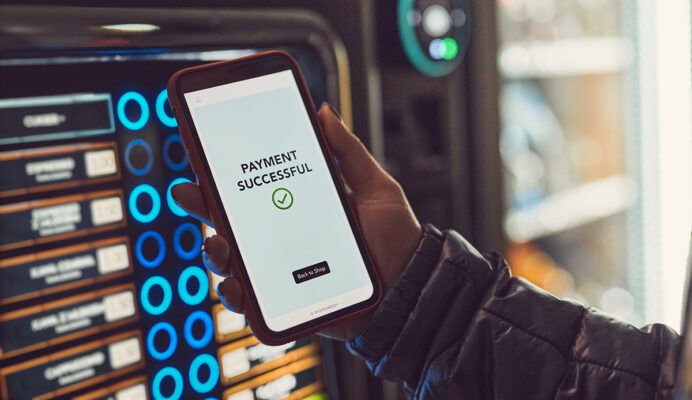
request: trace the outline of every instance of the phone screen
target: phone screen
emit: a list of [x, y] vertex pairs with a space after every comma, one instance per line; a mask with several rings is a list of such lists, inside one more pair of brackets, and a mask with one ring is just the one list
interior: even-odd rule
[[291, 69], [249, 79], [186, 93], [185, 98], [218, 193], [266, 326], [273, 331], [280, 332], [370, 299], [374, 290], [364, 259], [321, 148]]

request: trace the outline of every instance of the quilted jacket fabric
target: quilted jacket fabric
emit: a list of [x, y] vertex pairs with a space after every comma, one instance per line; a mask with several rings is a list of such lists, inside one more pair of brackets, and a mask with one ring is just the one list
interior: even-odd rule
[[595, 310], [567, 300], [559, 299], [521, 279], [512, 278], [505, 262], [498, 254], [483, 256], [455, 231], [442, 233], [428, 224], [412, 259], [395, 285], [386, 295], [369, 325], [358, 336], [347, 343], [349, 350], [363, 358], [374, 374], [387, 380], [404, 381], [410, 399], [611, 399], [646, 400], [671, 399], [680, 339], [672, 329], [662, 325], [655, 325], [639, 329]]

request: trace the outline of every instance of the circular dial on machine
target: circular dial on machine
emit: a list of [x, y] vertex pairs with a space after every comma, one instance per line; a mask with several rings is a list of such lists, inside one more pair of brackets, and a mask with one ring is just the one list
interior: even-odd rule
[[470, 18], [468, 0], [399, 0], [397, 12], [397, 18], [399, 33], [405, 53], [412, 64], [421, 72], [430, 76], [443, 76], [450, 73], [459, 66], [468, 47], [470, 36]]

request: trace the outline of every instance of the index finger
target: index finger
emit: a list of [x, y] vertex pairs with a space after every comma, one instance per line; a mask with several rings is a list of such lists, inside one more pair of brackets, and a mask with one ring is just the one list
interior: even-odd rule
[[339, 168], [346, 182], [356, 195], [368, 196], [391, 184], [391, 179], [369, 152], [357, 136], [351, 133], [327, 103], [319, 109], [318, 115], [331, 149], [339, 164]]

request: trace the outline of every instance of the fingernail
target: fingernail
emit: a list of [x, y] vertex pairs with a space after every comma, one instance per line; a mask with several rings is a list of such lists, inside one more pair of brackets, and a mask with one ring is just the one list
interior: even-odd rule
[[225, 299], [222, 287], [223, 283], [223, 281], [217, 285], [217, 294], [221, 303], [224, 307], [230, 311], [235, 312], [236, 312], [234, 309], [229, 306]]
[[176, 193], [176, 189], [177, 185], [176, 185], [171, 188], [171, 196], [175, 203], [178, 204], [178, 201]]
[[339, 120], [343, 122], [343, 120], [340, 114], [332, 105], [325, 101], [323, 101], [321, 105], [321, 107], [325, 106], [326, 104], [330, 110]]
[[220, 299], [223, 299], [223, 294], [222, 287], [223, 281], [222, 281], [218, 283], [216, 289], [217, 294]]

